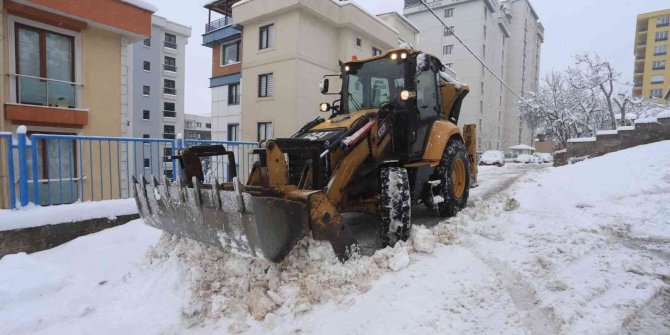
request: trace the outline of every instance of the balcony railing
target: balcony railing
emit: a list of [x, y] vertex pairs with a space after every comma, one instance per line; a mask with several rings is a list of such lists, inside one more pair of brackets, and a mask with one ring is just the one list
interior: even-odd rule
[[164, 70], [167, 71], [173, 72], [177, 72], [177, 67], [176, 65], [164, 64]]
[[646, 32], [648, 31], [648, 27], [644, 26], [646, 27], [642, 27], [638, 29], [638, 32]]
[[665, 22], [667, 23], [657, 23], [656, 27], [659, 28], [663, 27], [667, 27], [670, 26], [670, 22]]
[[164, 91], [163, 89], [164, 94], [176, 95], [177, 90], [176, 88], [164, 87]]
[[174, 111], [163, 111], [163, 117], [174, 118], [176, 118], [176, 112]]
[[642, 68], [635, 68], [635, 72], [636, 74], [640, 74], [644, 72], [644, 69]]
[[645, 60], [646, 56], [644, 55], [636, 55], [635, 59], [638, 60]]
[[205, 33], [208, 33], [212, 31], [220, 29], [229, 25], [233, 22], [231, 17], [224, 16], [223, 18], [210, 22], [206, 24]]
[[176, 50], [177, 48], [177, 44], [176, 42], [164, 41], [164, 45], [167, 49], [168, 48]]
[[20, 74], [9, 74], [16, 79], [17, 98], [17, 102], [21, 104], [25, 104], [47, 106], [65, 108], [74, 108], [78, 107], [76, 99], [76, 93], [77, 87], [81, 87], [84, 85], [79, 83]]
[[646, 40], [643, 40], [639, 42], [638, 41], [637, 46], [646, 46], [647, 44]]
[[666, 37], [656, 38], [655, 41], [658, 42], [662, 41], [666, 41], [668, 40], [668, 36], [664, 36]]

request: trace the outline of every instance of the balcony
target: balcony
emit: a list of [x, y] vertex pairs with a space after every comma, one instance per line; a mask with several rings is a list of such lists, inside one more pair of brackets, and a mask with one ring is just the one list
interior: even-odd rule
[[636, 58], [635, 56], [636, 61], [644, 61], [646, 57], [645, 55], [636, 55]]
[[637, 74], [642, 74], [644, 72], [644, 68], [635, 68], [634, 73]]
[[642, 40], [637, 43], [636, 44], [637, 47], [643, 47], [647, 45], [647, 44], [646, 40]]
[[223, 18], [207, 23], [205, 29], [205, 33], [207, 33], [223, 28], [232, 24], [232, 17], [226, 16], [223, 17]]
[[174, 111], [163, 111], [163, 117], [170, 118], [176, 118], [176, 112]]
[[164, 64], [164, 70], [167, 71], [173, 72], [177, 72], [177, 66], [175, 65], [168, 64]]
[[18, 103], [23, 104], [64, 108], [77, 108], [76, 94], [77, 86], [84, 86], [78, 83], [59, 80], [18, 74], [12, 74], [16, 79], [16, 83]]
[[641, 26], [638, 30], [638, 33], [643, 33], [648, 32], [648, 27], [646, 26], [642, 27]]
[[643, 83], [641, 82], [635, 82], [634, 85], [634, 87], [642, 87], [643, 85]]
[[164, 87], [163, 92], [164, 94], [175, 95], [177, 94], [177, 89], [175, 88], [168, 87]]

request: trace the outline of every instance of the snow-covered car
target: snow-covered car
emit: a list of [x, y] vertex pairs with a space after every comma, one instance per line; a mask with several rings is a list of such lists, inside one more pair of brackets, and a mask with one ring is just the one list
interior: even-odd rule
[[549, 153], [535, 153], [534, 155], [537, 159], [539, 164], [540, 163], [552, 163], [553, 161], [553, 156]]
[[501, 151], [492, 150], [488, 151], [485, 151], [481, 156], [480, 160], [479, 165], [495, 165], [500, 167], [504, 166], [505, 162], [505, 160], [504, 153]]
[[532, 163], [538, 163], [542, 161], [537, 157], [533, 155], [527, 154], [519, 154], [514, 160], [514, 162], [519, 163], [523, 163], [527, 164]]

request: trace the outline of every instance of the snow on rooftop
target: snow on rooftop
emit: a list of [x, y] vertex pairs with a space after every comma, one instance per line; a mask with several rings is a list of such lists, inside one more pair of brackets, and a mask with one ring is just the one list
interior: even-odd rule
[[92, 202], [87, 202], [64, 205], [42, 207], [33, 205], [17, 210], [0, 210], [0, 231], [27, 228], [48, 225], [80, 221], [99, 218], [110, 218], [124, 215], [137, 214], [137, 208], [134, 199], [123, 199], [121, 200], [111, 200]]
[[646, 117], [648, 118], [643, 118], [635, 120], [634, 124], [651, 123], [658, 123], [658, 121], [656, 117]]
[[518, 144], [520, 145], [516, 145], [509, 148], [511, 150], [529, 150], [534, 151], [535, 149], [536, 148], [523, 144]]
[[158, 11], [158, 7], [155, 6], [145, 1], [141, 0], [120, 0], [123, 2], [134, 6], [145, 10], [154, 13]]
[[633, 126], [622, 126], [617, 128], [618, 131], [631, 131], [635, 129], [635, 127]]
[[618, 134], [618, 131], [616, 130], [601, 130], [597, 132], [596, 135], [614, 135]]

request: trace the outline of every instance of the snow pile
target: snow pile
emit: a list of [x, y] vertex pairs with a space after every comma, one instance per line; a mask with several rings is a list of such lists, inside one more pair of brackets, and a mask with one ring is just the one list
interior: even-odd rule
[[0, 231], [18, 229], [86, 220], [100, 218], [114, 218], [125, 215], [137, 214], [137, 208], [134, 199], [123, 199], [119, 200], [111, 200], [92, 202], [75, 203], [73, 204], [43, 207], [32, 205], [16, 210], [0, 210]]
[[345, 306], [351, 302], [352, 295], [365, 293], [371, 289], [373, 281], [388, 272], [402, 270], [409, 265], [414, 253], [432, 254], [438, 243], [452, 243], [453, 234], [448, 226], [438, 226], [432, 229], [419, 226], [414, 228], [409, 242], [398, 242], [395, 247], [382, 249], [370, 256], [355, 255], [345, 263], [341, 263], [335, 255], [330, 244], [307, 237], [300, 241], [283, 262], [277, 264], [262, 260], [242, 257], [220, 249], [165, 233], [147, 257], [154, 266], [178, 264], [185, 287], [190, 287], [192, 299], [182, 310], [182, 322], [189, 327], [221, 319], [232, 320], [227, 329], [231, 333], [247, 330], [246, 322], [260, 321], [266, 327], [272, 328], [278, 319], [292, 318], [312, 310], [314, 305], [331, 302], [338, 306]]

